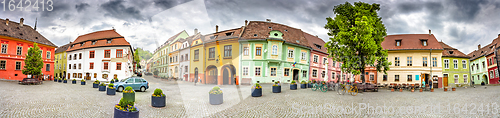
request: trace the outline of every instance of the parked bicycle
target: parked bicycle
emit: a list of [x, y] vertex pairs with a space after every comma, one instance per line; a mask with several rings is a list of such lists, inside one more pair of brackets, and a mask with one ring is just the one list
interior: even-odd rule
[[356, 96], [358, 93], [357, 83], [352, 84], [354, 85], [345, 85], [343, 89], [343, 91], [344, 93], [348, 93], [353, 96]]
[[314, 91], [318, 90], [319, 89], [323, 92], [327, 92], [328, 88], [328, 85], [327, 87], [326, 82], [322, 81], [322, 82], [318, 84], [319, 83], [313, 83], [313, 85], [311, 89]]

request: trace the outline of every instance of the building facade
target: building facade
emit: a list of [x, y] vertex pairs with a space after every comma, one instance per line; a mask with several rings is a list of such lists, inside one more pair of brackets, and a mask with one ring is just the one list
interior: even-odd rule
[[66, 50], [68, 59], [67, 61], [68, 65], [67, 74], [68, 79], [88, 79], [93, 80], [108, 81], [116, 77], [120, 80], [129, 77], [133, 75], [134, 62], [133, 57], [133, 50], [130, 44], [126, 41], [124, 37], [119, 34], [114, 30], [109, 30], [99, 31], [79, 36], [75, 41], [71, 43], [70, 47]]
[[180, 32], [166, 40], [165, 43], [164, 43], [154, 51], [153, 56], [152, 63], [152, 67], [150, 71], [153, 72], [157, 70], [159, 72], [158, 76], [163, 77], [172, 77], [172, 73], [169, 73], [170, 67], [170, 61], [169, 57], [170, 57], [171, 43], [179, 39], [180, 38], [185, 38], [189, 36], [186, 31], [182, 31]]
[[66, 77], [67, 58], [66, 56], [67, 56], [66, 50], [67, 50], [71, 43], [70, 41], [70, 43], [57, 48], [55, 51], [55, 60], [54, 73], [55, 77], [64, 78]]
[[[493, 69], [490, 70], [495, 71], [494, 66], [496, 65], [492, 64], [491, 65], [488, 63], [494, 63], [492, 62], [488, 62], [488, 59], [494, 59], [495, 51], [497, 42], [497, 38], [489, 44], [483, 47], [480, 46], [482, 45], [478, 45], [478, 49], [468, 54], [471, 58], [469, 59], [470, 63], [471, 80], [476, 84], [480, 84], [484, 83], [485, 84], [489, 84], [490, 80], [489, 67]], [[495, 75], [493, 71], [491, 78], [495, 78]]]
[[34, 29], [30, 26], [23, 24], [24, 20], [25, 19], [21, 18], [19, 23], [13, 22], [8, 19], [0, 19], [0, 29], [4, 29], [0, 33], [0, 43], [1, 47], [0, 54], [0, 74], [0, 79], [13, 80], [21, 80], [28, 77], [22, 73], [22, 68], [23, 70], [25, 64], [24, 61], [29, 48], [33, 47], [34, 43], [37, 43], [41, 51], [41, 56], [43, 61], [42, 76], [46, 79], [54, 77], [54, 53], [57, 46], [52, 43], [38, 32], [36, 30], [36, 25]]
[[325, 46], [325, 42], [321, 39], [316, 36], [314, 36], [310, 34], [304, 32], [304, 35], [309, 44], [310, 48], [311, 46], [309, 61], [310, 66], [309, 73], [309, 80], [326, 81], [331, 82], [329, 81], [333, 81], [335, 82], [340, 81], [341, 71], [341, 70], [338, 66], [337, 62], [334, 61], [328, 57], [329, 55]]
[[191, 45], [190, 50], [191, 55], [189, 55], [190, 57], [189, 62], [190, 64], [189, 69], [190, 67], [189, 73], [190, 71], [190, 80], [197, 81], [197, 83], [204, 83], [205, 77], [205, 57], [206, 59], [204, 52], [204, 41], [203, 43], [204, 36], [200, 34], [201, 35], [197, 38], [193, 38], [193, 42], [192, 40], [190, 44]]
[[238, 28], [218, 32], [218, 26], [216, 26], [216, 32], [212, 34], [205, 36], [203, 40], [204, 42], [204, 50], [205, 62], [204, 66], [205, 70], [205, 77], [202, 83], [210, 84], [225, 85], [233, 85], [238, 84], [239, 80], [238, 70], [239, 64], [239, 45], [238, 41], [242, 28]]
[[[497, 63], [495, 53], [493, 52], [491, 53], [486, 56], [488, 72], [489, 77], [488, 80], [488, 84], [498, 84], [499, 82], [499, 76]], [[492, 49], [495, 49], [493, 45]]]
[[433, 34], [429, 30], [429, 34], [412, 34], [390, 35], [386, 36], [382, 44], [383, 49], [388, 50], [388, 61], [393, 62], [386, 74], [382, 73], [378, 73], [378, 83], [387, 84], [395, 83], [396, 84], [422, 84], [422, 80], [428, 85], [431, 81], [434, 88], [441, 88], [442, 86], [442, 66], [441, 61], [442, 53], [443, 49]]
[[469, 66], [469, 56], [468, 56], [461, 52], [457, 49], [450, 46], [442, 42], [439, 42], [443, 48], [444, 50], [442, 53], [442, 58], [443, 82], [443, 86], [446, 87], [458, 87], [458, 85], [468, 85], [470, 80], [469, 69], [468, 64]]

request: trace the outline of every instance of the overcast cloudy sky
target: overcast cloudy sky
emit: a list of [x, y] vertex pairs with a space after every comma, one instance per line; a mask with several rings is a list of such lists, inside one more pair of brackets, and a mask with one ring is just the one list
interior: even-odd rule
[[[96, 31], [115, 28], [117, 32], [124, 36], [135, 47], [140, 47], [153, 51], [157, 46], [157, 42], [161, 45], [171, 36], [181, 31], [186, 30], [190, 36], [196, 27], [202, 34], [215, 33], [215, 25], [219, 25], [219, 31], [244, 26], [244, 20], [251, 20], [263, 21], [268, 18], [275, 22], [301, 29], [313, 35], [317, 35], [324, 40], [328, 41], [327, 31], [323, 27], [326, 22], [325, 18], [333, 15], [333, 7], [346, 1], [330, 0], [274, 0], [270, 1], [264, 0], [83, 0], [53, 0], [54, 11], [21, 11], [17, 9], [13, 11], [0, 11], [0, 18], [4, 19], [8, 18], [17, 23], [22, 16], [25, 20], [25, 24], [34, 26], [36, 17], [38, 19], [37, 30], [54, 43], [60, 46], [74, 40], [80, 35]], [[444, 0], [440, 1], [428, 0], [421, 1], [411, 0], [367, 0], [362, 2], [382, 4], [379, 13], [387, 29], [387, 34], [426, 34], [430, 28], [437, 38], [467, 54], [476, 49], [478, 44], [487, 45], [500, 34], [500, 2], [492, 0]]]

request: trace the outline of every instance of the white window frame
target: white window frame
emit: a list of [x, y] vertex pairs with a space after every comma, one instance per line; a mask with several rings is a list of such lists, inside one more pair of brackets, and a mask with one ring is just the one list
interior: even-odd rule
[[323, 64], [327, 64], [328, 60], [328, 58], [323, 58]]
[[[261, 76], [262, 74], [262, 69], [263, 68], [259, 67], [254, 67], [255, 71], [254, 72], [255, 76], [256, 76]], [[257, 68], [258, 68], [259, 72], [258, 71], [258, 75], [257, 74]]]
[[449, 69], [449, 59], [445, 59], [443, 60], [444, 66], [445, 69]]
[[306, 60], [306, 52], [301, 52], [301, 58], [302, 60]]
[[455, 82], [453, 83], [458, 84], [459, 82], [459, 75], [458, 74], [454, 74], [454, 80]]
[[[276, 77], [277, 75], [277, 67], [270, 67], [270, 76], [272, 77]], [[274, 76], [273, 73], [273, 68], [274, 70]]]
[[[7, 54], [8, 50], [8, 44], [1, 44], [1, 52], [0, 53], [5, 54]], [[5, 46], [5, 47], [4, 48], [4, 46]]]
[[467, 74], [463, 74], [464, 83], [469, 83], [467, 82], [468, 76]]
[[249, 47], [245, 47], [243, 48], [244, 50], [244, 56], [248, 56], [249, 54]]
[[462, 69], [467, 69], [467, 61], [466, 60], [462, 60]]
[[317, 55], [313, 55], [313, 62], [315, 63], [319, 62], [318, 61], [319, 56]]
[[289, 58], [293, 58], [294, 57], [293, 53], [294, 55], [294, 50], [293, 49], [289, 49], [288, 52], [287, 58], [288, 57]]
[[278, 46], [276, 45], [272, 45], [272, 55], [278, 55]]
[[243, 67], [243, 74], [244, 76], [248, 76], [248, 67]]
[[454, 68], [454, 69], [458, 69], [458, 60], [456, 59], [453, 60]]
[[[290, 75], [291, 68], [290, 70], [290, 68], [284, 68], [283, 71], [283, 76], [285, 77], [289, 77]], [[286, 70], [288, 69], [288, 71]]]
[[317, 78], [318, 76], [317, 77], [317, 72], [318, 70], [317, 69], [313, 69], [312, 72], [312, 76], [313, 78]]

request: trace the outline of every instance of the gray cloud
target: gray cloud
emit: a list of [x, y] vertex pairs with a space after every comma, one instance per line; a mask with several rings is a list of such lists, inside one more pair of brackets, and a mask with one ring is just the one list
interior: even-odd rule
[[110, 1], [105, 3], [101, 5], [101, 8], [105, 10], [107, 13], [105, 14], [119, 19], [133, 19], [142, 20], [146, 19], [144, 17], [138, 9], [134, 7], [126, 7], [123, 3], [125, 2], [122, 0], [112, 0]]
[[154, 2], [155, 6], [160, 7], [164, 9], [169, 9], [180, 4], [185, 3], [193, 0], [154, 0]]
[[87, 3], [81, 3], [76, 5], [75, 6], [75, 10], [76, 8], [78, 12], [80, 12], [84, 10], [87, 10], [85, 9], [91, 6]]

